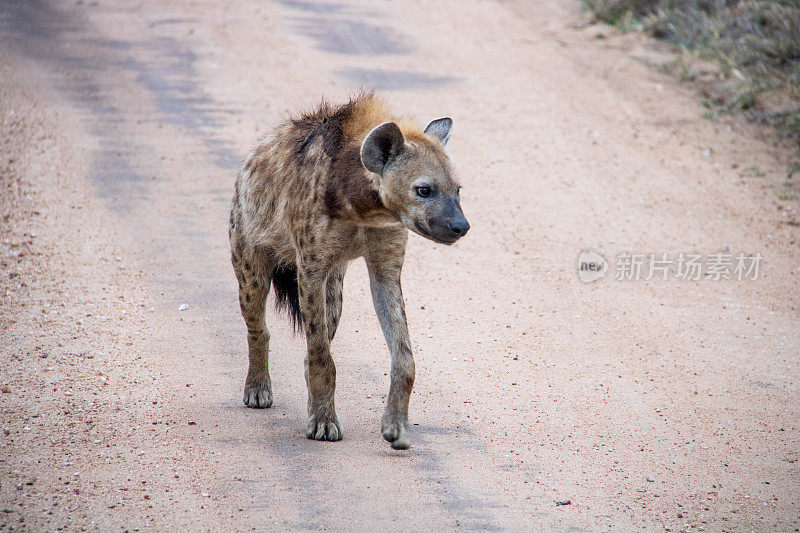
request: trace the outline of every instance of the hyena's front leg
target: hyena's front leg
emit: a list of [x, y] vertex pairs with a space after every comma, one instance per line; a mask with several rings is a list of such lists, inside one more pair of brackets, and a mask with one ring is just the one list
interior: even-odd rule
[[330, 352], [330, 340], [326, 320], [325, 308], [326, 304], [325, 283], [325, 273], [319, 270], [317, 265], [310, 264], [304, 265], [298, 264], [298, 278], [302, 318], [307, 340], [306, 377], [309, 395], [308, 411], [309, 417], [307, 432], [307, 438], [318, 440], [336, 441], [341, 439], [343, 434], [335, 412], [334, 399], [336, 370]]
[[390, 389], [386, 407], [382, 420], [381, 430], [384, 438], [389, 441], [393, 449], [408, 449], [411, 443], [408, 419], [408, 406], [415, 375], [415, 366], [411, 350], [400, 280], [402, 258], [393, 261], [382, 258], [375, 261], [368, 260], [371, 290], [375, 309], [391, 354], [391, 366]]
[[342, 310], [343, 296], [343, 282], [345, 271], [345, 266], [333, 269], [328, 276], [326, 283], [326, 320], [328, 331], [328, 338], [332, 341], [337, 330]]

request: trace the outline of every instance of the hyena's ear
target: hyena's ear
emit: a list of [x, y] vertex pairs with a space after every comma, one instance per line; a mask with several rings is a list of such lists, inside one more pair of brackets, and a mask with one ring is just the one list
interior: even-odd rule
[[425, 129], [424, 133], [439, 140], [443, 146], [447, 144], [451, 134], [452, 126], [453, 122], [451, 118], [441, 118], [431, 122]]
[[376, 127], [368, 134], [361, 147], [360, 154], [363, 165], [370, 171], [378, 174], [382, 174], [386, 166], [403, 150], [404, 144], [404, 137], [397, 124], [390, 122], [386, 122]]

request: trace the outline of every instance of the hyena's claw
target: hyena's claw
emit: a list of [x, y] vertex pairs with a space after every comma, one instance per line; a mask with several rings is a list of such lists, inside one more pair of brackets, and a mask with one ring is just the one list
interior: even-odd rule
[[396, 417], [390, 416], [385, 416], [383, 420], [381, 429], [384, 439], [391, 443], [391, 448], [398, 450], [404, 450], [410, 448], [411, 444], [411, 440], [407, 422]]
[[336, 417], [330, 417], [323, 415], [312, 415], [309, 420], [308, 426], [306, 434], [307, 438], [315, 440], [334, 441], [342, 440], [343, 433]]
[[259, 384], [247, 384], [246, 383], [243, 400], [246, 406], [253, 408], [268, 408], [272, 406], [273, 402], [273, 398], [270, 383], [261, 383]]

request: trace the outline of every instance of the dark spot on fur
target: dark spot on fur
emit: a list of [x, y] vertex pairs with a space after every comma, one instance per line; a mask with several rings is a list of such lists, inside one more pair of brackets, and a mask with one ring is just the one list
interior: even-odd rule
[[245, 262], [244, 267], [245, 270], [247, 271], [251, 270], [249, 269], [251, 268], [249, 263], [247, 262]]
[[337, 188], [331, 179], [326, 189], [324, 197], [324, 203], [328, 213], [332, 215], [340, 213], [344, 207], [344, 203], [339, 194], [338, 187]]
[[316, 325], [312, 322], [311, 322], [307, 324], [307, 326], [308, 332], [313, 335], [316, 333]]
[[252, 283], [252, 287], [254, 288], [258, 288], [259, 284], [258, 285], [258, 281], [254, 280]]
[[239, 208], [240, 202], [239, 181], [237, 178], [237, 182], [235, 186], [234, 193], [230, 215], [230, 223], [231, 227], [235, 226], [235, 216]]
[[245, 300], [246, 302], [250, 302], [251, 300], [251, 295], [248, 293], [246, 293], [245, 296]]
[[319, 370], [323, 370], [330, 366], [331, 362], [332, 362], [329, 355], [323, 347], [316, 347], [309, 350], [308, 355], [309, 369]]
[[268, 172], [269, 160], [263, 154], [259, 159], [255, 167], [255, 173], [260, 174], [266, 175]]

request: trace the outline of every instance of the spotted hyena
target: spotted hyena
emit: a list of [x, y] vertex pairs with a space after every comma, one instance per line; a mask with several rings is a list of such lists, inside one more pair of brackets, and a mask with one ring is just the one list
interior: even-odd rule
[[287, 121], [262, 140], [248, 156], [237, 178], [230, 218], [230, 240], [233, 266], [238, 279], [240, 306], [248, 330], [249, 362], [243, 401], [249, 407], [271, 407], [273, 400], [268, 364], [269, 333], [265, 325], [265, 302], [271, 284], [274, 288], [277, 306], [287, 310], [297, 330], [305, 330], [307, 345], [305, 373], [308, 390], [308, 438], [333, 441], [342, 439], [342, 430], [334, 408], [335, 370], [330, 348], [341, 314], [343, 279], [348, 262], [362, 256], [367, 263], [374, 306], [391, 354], [391, 385], [381, 427], [384, 438], [396, 449], [409, 448], [408, 405], [415, 374], [401, 288], [401, 272], [409, 230], [437, 243], [452, 244], [467, 233], [469, 226], [460, 206], [459, 185], [445, 147], [451, 132], [451, 118], [434, 119], [423, 131], [410, 120], [393, 117], [382, 100], [370, 94], [357, 96], [339, 107], [324, 103], [312, 112]]

